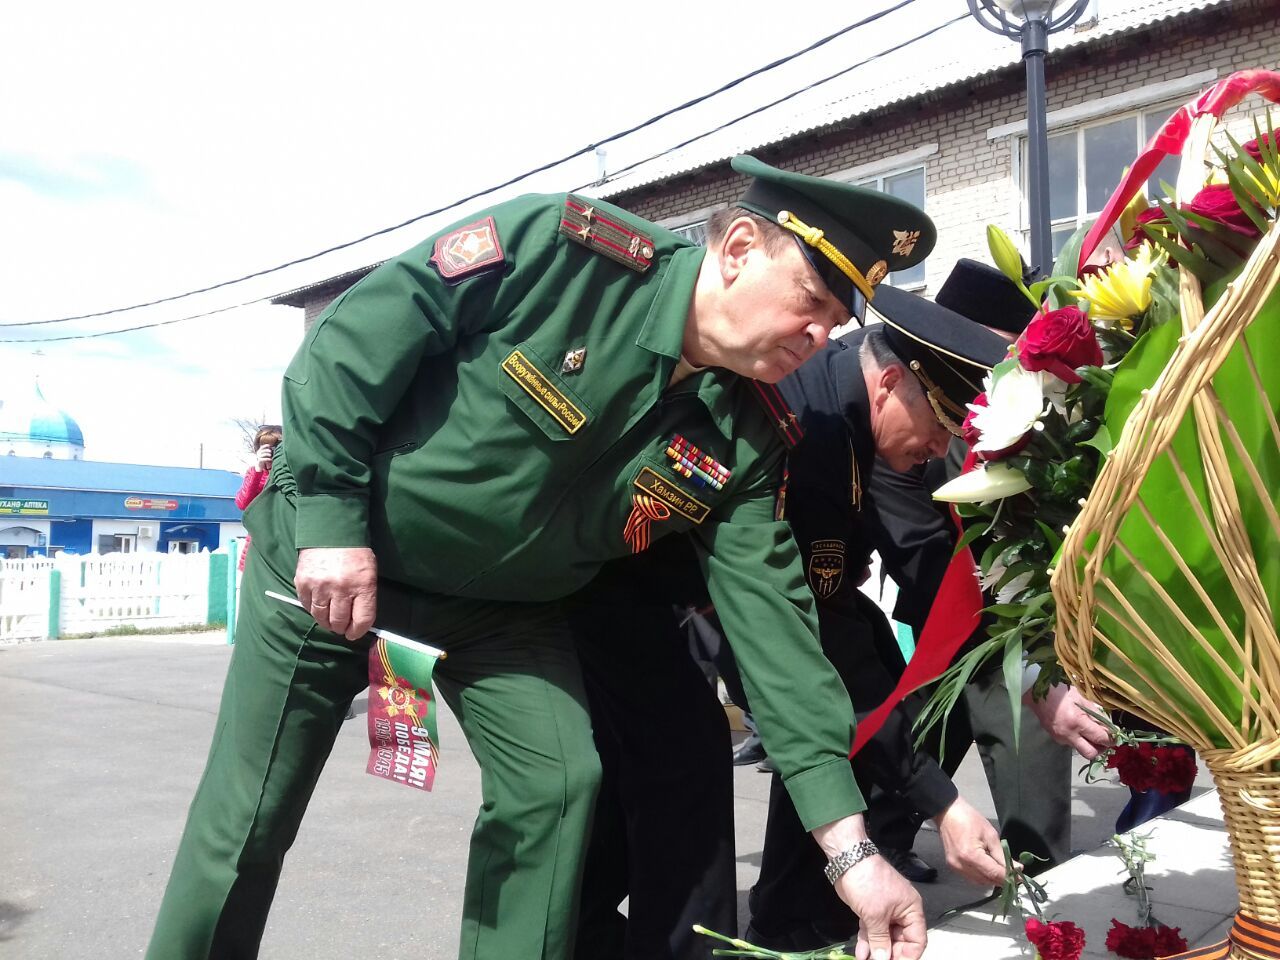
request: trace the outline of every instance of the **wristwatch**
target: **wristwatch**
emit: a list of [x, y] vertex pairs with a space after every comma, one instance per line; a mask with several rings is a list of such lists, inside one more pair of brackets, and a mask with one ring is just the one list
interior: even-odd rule
[[824, 868], [824, 872], [829, 882], [834, 885], [843, 874], [866, 858], [879, 854], [879, 850], [871, 840], [862, 840], [853, 847], [842, 852], [830, 860]]

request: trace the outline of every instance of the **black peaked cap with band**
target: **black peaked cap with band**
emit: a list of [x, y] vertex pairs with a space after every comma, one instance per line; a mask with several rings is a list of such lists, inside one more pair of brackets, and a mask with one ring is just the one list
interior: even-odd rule
[[794, 232], [804, 253], [833, 294], [854, 316], [861, 317], [864, 304], [875, 299], [877, 287], [888, 273], [917, 265], [932, 251], [936, 241], [936, 227], [921, 209], [883, 192], [828, 179], [781, 170], [743, 154], [732, 159], [732, 169], [753, 178], [737, 205]]
[[1037, 309], [1030, 299], [996, 268], [968, 258], [959, 260], [935, 297], [935, 302], [977, 323], [1015, 335], [1022, 333], [1035, 314]]
[[882, 319], [885, 335], [890, 347], [919, 381], [939, 421], [957, 436], [967, 413], [966, 406], [981, 392], [983, 378], [991, 368], [1005, 358], [1010, 344], [999, 335], [958, 313], [914, 294], [886, 286], [879, 293], [872, 306]]

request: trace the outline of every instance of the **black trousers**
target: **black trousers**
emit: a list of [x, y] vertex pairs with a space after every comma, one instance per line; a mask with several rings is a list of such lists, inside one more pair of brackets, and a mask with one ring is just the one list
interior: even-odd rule
[[[603, 777], [586, 860], [576, 952], [577, 960], [706, 960], [712, 941], [691, 932], [694, 922], [728, 934], [736, 933], [737, 911], [731, 744], [727, 720], [713, 688], [690, 654], [687, 635], [672, 599], [682, 599], [674, 588], [658, 589], [637, 566], [623, 563], [589, 586], [578, 599], [571, 620], [580, 656]], [[629, 897], [627, 917], [618, 910], [623, 899]], [[630, 598], [625, 608], [616, 602], [623, 594]], [[637, 597], [653, 596], [654, 603], [637, 602]]]

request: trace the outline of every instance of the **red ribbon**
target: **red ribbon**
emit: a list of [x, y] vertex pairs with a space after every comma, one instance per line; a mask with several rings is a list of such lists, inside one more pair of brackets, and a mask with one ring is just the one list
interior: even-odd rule
[[1133, 163], [1086, 236], [1080, 251], [1077, 272], [1084, 266], [1102, 238], [1113, 226], [1126, 206], [1165, 157], [1179, 154], [1186, 142], [1193, 119], [1209, 114], [1219, 117], [1251, 92], [1257, 92], [1273, 102], [1280, 102], [1280, 73], [1259, 69], [1235, 72], [1179, 108], [1150, 139]]
[[[857, 724], [854, 741], [849, 757], [853, 757], [881, 727], [894, 707], [908, 694], [935, 679], [945, 671], [960, 648], [978, 626], [984, 602], [972, 554], [967, 546], [955, 553], [948, 566], [910, 661], [889, 698]], [[964, 531], [953, 506], [950, 511], [959, 536]], [[968, 472], [976, 461], [971, 450], [961, 472]]]

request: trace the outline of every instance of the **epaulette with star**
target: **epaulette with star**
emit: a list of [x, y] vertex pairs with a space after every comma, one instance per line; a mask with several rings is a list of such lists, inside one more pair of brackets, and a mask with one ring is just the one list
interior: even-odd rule
[[751, 391], [763, 408], [787, 448], [795, 447], [804, 436], [798, 417], [787, 404], [776, 385], [748, 379]]
[[591, 201], [569, 195], [566, 199], [559, 229], [559, 233], [643, 275], [652, 264], [655, 253], [653, 239], [636, 231], [615, 217], [597, 212]]

